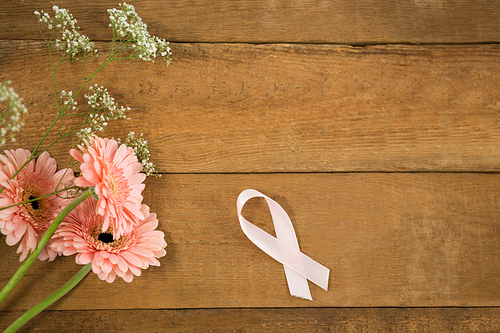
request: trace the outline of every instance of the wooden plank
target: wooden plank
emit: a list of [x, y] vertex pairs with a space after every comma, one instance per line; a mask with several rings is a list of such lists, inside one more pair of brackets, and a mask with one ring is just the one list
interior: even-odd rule
[[[475, 43], [500, 42], [500, 4], [493, 0], [475, 2], [460, 0], [454, 2], [397, 0], [384, 1], [364, 0], [355, 2], [348, 0], [324, 1], [305, 0], [300, 2], [289, 0], [280, 1], [248, 0], [235, 2], [230, 0], [182, 0], [168, 1], [138, 0], [133, 3], [152, 34], [172, 41], [185, 42], [304, 43], [371, 44], [400, 43]], [[48, 1], [24, 2], [3, 0], [0, 5], [0, 39], [40, 39], [33, 11], [42, 9], [50, 13], [54, 2]], [[56, 3], [59, 7], [69, 9], [83, 29], [83, 33], [96, 40], [109, 40], [112, 36], [106, 9], [118, 6], [116, 1], [103, 1], [88, 3], [63, 0]]]
[[[52, 308], [60, 310], [280, 307], [346, 307], [499, 306], [500, 232], [499, 224], [500, 174], [447, 174], [439, 173], [407, 174], [340, 174], [166, 175], [160, 178], [148, 180], [144, 201], [157, 213], [168, 244], [167, 256], [161, 260], [163, 266], [150, 268], [129, 284], [120, 280], [110, 284], [101, 281], [93, 274], [86, 277], [80, 285]], [[311, 285], [314, 303], [290, 296], [281, 265], [256, 248], [242, 233], [236, 215], [236, 197], [245, 188], [254, 188], [277, 200], [289, 214], [293, 223], [303, 252], [331, 269], [329, 292]], [[49, 263], [37, 262], [18, 287], [0, 307], [0, 311], [26, 309], [49, 294], [79, 270], [72, 256]], [[256, 199], [248, 203], [243, 212], [244, 216], [267, 231], [273, 233], [267, 208], [263, 202]], [[0, 255], [0, 285], [4, 285], [18, 266], [15, 249], [2, 244]]]
[[[137, 61], [113, 63], [97, 76], [94, 82], [107, 86], [119, 103], [132, 107], [129, 122], [121, 121], [111, 126], [107, 136], [122, 137], [129, 131], [144, 133], [150, 141], [152, 155], [161, 172], [173, 173], [226, 172], [432, 171], [499, 171], [500, 149], [500, 47], [496, 45], [453, 46], [378, 46], [361, 48], [330, 46], [293, 45], [187, 44], [174, 44], [174, 60], [168, 69], [163, 63], [150, 64]], [[8, 146], [32, 149], [52, 120], [47, 114], [54, 110], [53, 89], [45, 48], [39, 42], [0, 41], [0, 80], [11, 79], [14, 87], [25, 100], [30, 113], [18, 143]], [[82, 80], [83, 74], [79, 63], [65, 63], [60, 68], [58, 79], [59, 89], [76, 91]], [[67, 161], [70, 142], [65, 141], [53, 147], [52, 152], [64, 166]], [[87, 73], [104, 61], [103, 56], [88, 65]], [[79, 103], [85, 107], [86, 103], [80, 95]], [[68, 127], [78, 124], [68, 119]]]
[[[201, 330], [205, 332], [316, 332], [320, 331], [335, 332], [483, 332], [495, 332], [500, 330], [500, 308], [350, 308], [289, 308], [287, 309], [214, 309], [160, 310], [97, 310], [75, 311], [45, 311], [26, 324], [19, 332], [102, 332], [106, 331], [127, 332], [197, 332]], [[5, 327], [19, 316], [21, 312], [8, 312], [0, 314], [0, 328]]]

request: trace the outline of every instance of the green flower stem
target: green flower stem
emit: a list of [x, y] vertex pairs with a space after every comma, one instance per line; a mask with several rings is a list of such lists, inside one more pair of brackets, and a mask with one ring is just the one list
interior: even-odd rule
[[89, 273], [92, 268], [92, 262], [86, 265], [76, 274], [67, 282], [60, 288], [49, 296], [26, 312], [7, 328], [3, 333], [8, 333], [15, 332], [27, 322], [39, 313], [55, 302], [67, 293], [74, 287]]
[[69, 190], [75, 189], [78, 187], [74, 186], [72, 187], [70, 187], [59, 190], [56, 190], [50, 193], [36, 198], [11, 205], [2, 207], [0, 207], [0, 211], [3, 210], [14, 207], [22, 205], [43, 199], [44, 198], [49, 197], [53, 195], [56, 195], [62, 192], [65, 192]]
[[[60, 135], [47, 147], [37, 154], [38, 150], [60, 118], [62, 114], [68, 106], [69, 104], [65, 105], [62, 110], [59, 110], [58, 98], [55, 77], [55, 72], [52, 61], [50, 45], [49, 46], [49, 53], [53, 77], [53, 80], [56, 102], [57, 113], [56, 116], [41, 139], [33, 150], [30, 156], [27, 160], [14, 174], [11, 179], [15, 177], [29, 162], [37, 157], [42, 153], [47, 150], [53, 145], [61, 138], [65, 135]], [[82, 84], [73, 97], [73, 99], [78, 95], [88, 82], [108, 64], [114, 59], [107, 59], [90, 77], [86, 78], [84, 83]], [[5, 187], [1, 186], [0, 189], [0, 195], [5, 188]], [[1, 304], [2, 299], [0, 299]]]
[[17, 284], [27, 271], [28, 269], [39, 255], [50, 239], [60, 224], [66, 216], [84, 200], [92, 194], [90, 189], [85, 192], [79, 197], [74, 200], [60, 212], [48, 228], [41, 238], [36, 248], [28, 257], [16, 272], [7, 284], [0, 293], [0, 305]]

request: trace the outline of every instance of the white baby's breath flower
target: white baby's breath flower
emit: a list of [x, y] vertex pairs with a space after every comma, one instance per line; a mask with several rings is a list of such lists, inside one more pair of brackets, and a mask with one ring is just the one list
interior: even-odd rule
[[77, 135], [83, 143], [83, 139], [89, 140], [92, 137], [98, 132], [103, 131], [110, 121], [117, 119], [126, 119], [125, 111], [131, 110], [130, 108], [116, 105], [117, 104], [104, 87], [96, 85], [89, 87], [89, 92], [85, 96], [90, 107], [90, 111], [86, 120], [88, 127], [80, 130]]
[[144, 61], [154, 61], [154, 58], [158, 55], [169, 63], [171, 54], [171, 50], [168, 42], [155, 36], [151, 36], [147, 30], [147, 26], [138, 15], [135, 10], [134, 6], [124, 3], [120, 5], [120, 9], [108, 9], [110, 21], [110, 26], [120, 41], [125, 41], [127, 46], [129, 46], [133, 49], [132, 58], [140, 59]]
[[26, 107], [22, 104], [22, 100], [10, 85], [11, 81], [7, 81], [4, 83], [0, 83], [0, 145], [4, 145], [6, 142], [6, 137], [10, 132], [10, 140], [15, 142], [15, 133], [19, 131], [24, 124], [21, 120], [21, 114], [27, 113]]
[[130, 132], [127, 136], [125, 141], [125, 145], [132, 148], [138, 160], [142, 165], [143, 167], [141, 172], [149, 176], [154, 175], [152, 176], [161, 177], [161, 174], [158, 174], [154, 164], [149, 161], [150, 157], [150, 153], [148, 148], [148, 144], [147, 140], [143, 138], [143, 133], [138, 137], [136, 137], [134, 132]]
[[61, 97], [63, 109], [59, 112], [66, 113], [68, 113], [77, 109], [77, 107], [76, 107], [78, 103], [74, 100], [72, 95], [72, 91], [67, 92], [63, 90], [62, 90], [60, 94], [60, 99]]
[[61, 35], [53, 41], [57, 49], [63, 52], [63, 54], [71, 60], [79, 60], [81, 55], [82, 57], [94, 55], [96, 51], [93, 42], [91, 42], [89, 38], [81, 34], [77, 31], [78, 27], [76, 25], [77, 21], [67, 9], [60, 8], [54, 5], [53, 10], [55, 14], [53, 19], [42, 10], [41, 12], [36, 11], [34, 12], [38, 19], [40, 24], [40, 28], [45, 27], [50, 30], [54, 29], [56, 31]]

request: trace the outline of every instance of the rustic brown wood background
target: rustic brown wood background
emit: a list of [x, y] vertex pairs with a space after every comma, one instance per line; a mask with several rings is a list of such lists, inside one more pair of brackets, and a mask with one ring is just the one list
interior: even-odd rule
[[[131, 107], [130, 120], [111, 124], [106, 136], [124, 137], [129, 130], [144, 134], [150, 141], [152, 156], [164, 177], [148, 179], [144, 201], [157, 213], [169, 245], [161, 267], [150, 268], [128, 285], [120, 279], [110, 285], [91, 273], [69, 294], [29, 322], [21, 332], [164, 332], [168, 331], [261, 332], [336, 332], [413, 331], [500, 332], [500, 41], [500, 5], [499, 1], [435, 0], [394, 1], [188, 0], [164, 1], [140, 0], [132, 2], [152, 33], [172, 42], [173, 60], [170, 66], [132, 61], [111, 64], [93, 82], [107, 86], [118, 102]], [[10, 79], [30, 111], [17, 144], [6, 147], [32, 149], [54, 114], [52, 86], [46, 48], [40, 38], [33, 10], [51, 11], [53, 1], [0, 1], [0, 81]], [[281, 203], [294, 223], [302, 251], [331, 269], [329, 292], [310, 284], [314, 302], [290, 297], [282, 266], [256, 248], [242, 233], [237, 220], [235, 202], [240, 191], [253, 187]], [[0, 307], [0, 329], [6, 327], [24, 311], [43, 299], [79, 270], [72, 256], [49, 263], [36, 262], [19, 286]], [[112, 37], [106, 10], [119, 4], [109, 1], [63, 1], [56, 4], [71, 11], [82, 29], [104, 53]], [[0, 286], [4, 285], [19, 265], [15, 247], [8, 247], [0, 237]], [[269, 232], [273, 232], [265, 202], [253, 199], [244, 209], [244, 216]], [[59, 88], [74, 91], [82, 81], [80, 65], [67, 63], [59, 70]], [[61, 141], [50, 150], [63, 167], [67, 161], [70, 141]], [[101, 56], [88, 65], [96, 69], [104, 60]]]

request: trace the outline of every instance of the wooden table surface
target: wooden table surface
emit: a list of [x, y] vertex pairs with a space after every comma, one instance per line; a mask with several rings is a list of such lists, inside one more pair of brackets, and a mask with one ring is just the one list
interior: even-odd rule
[[[144, 200], [157, 215], [169, 247], [160, 267], [151, 267], [129, 284], [120, 279], [108, 285], [91, 272], [74, 290], [23, 327], [22, 332], [331, 332], [415, 331], [500, 332], [500, 45], [500, 3], [496, 1], [393, 1], [347, 0], [325, 1], [140, 0], [133, 3], [152, 34], [172, 42], [173, 61], [170, 66], [133, 61], [113, 63], [95, 77], [94, 83], [106, 86], [119, 103], [131, 107], [130, 120], [112, 123], [105, 136], [123, 138], [130, 130], [149, 138], [152, 157], [163, 177], [147, 179]], [[16, 143], [5, 147], [32, 149], [54, 116], [53, 90], [46, 48], [38, 31], [34, 10], [52, 11], [53, 1], [0, 1], [0, 81], [10, 80], [30, 111]], [[282, 266], [254, 246], [241, 231], [236, 214], [236, 199], [241, 190], [255, 188], [279, 202], [291, 217], [302, 251], [331, 269], [328, 292], [310, 283], [313, 302], [290, 296]], [[0, 307], [0, 330], [57, 288], [80, 269], [71, 256], [50, 263], [37, 261], [15, 290]], [[106, 9], [119, 6], [114, 1], [62, 1], [56, 4], [71, 11], [82, 29], [104, 54], [112, 37]], [[0, 286], [4, 285], [19, 266], [16, 247], [8, 247], [0, 236]], [[244, 216], [266, 231], [274, 233], [265, 201], [254, 199], [245, 206]], [[66, 62], [60, 69], [57, 86], [69, 91], [82, 84], [81, 65]], [[64, 139], [49, 150], [63, 168], [67, 164], [71, 142]], [[104, 55], [88, 63], [91, 70], [104, 62]]]

